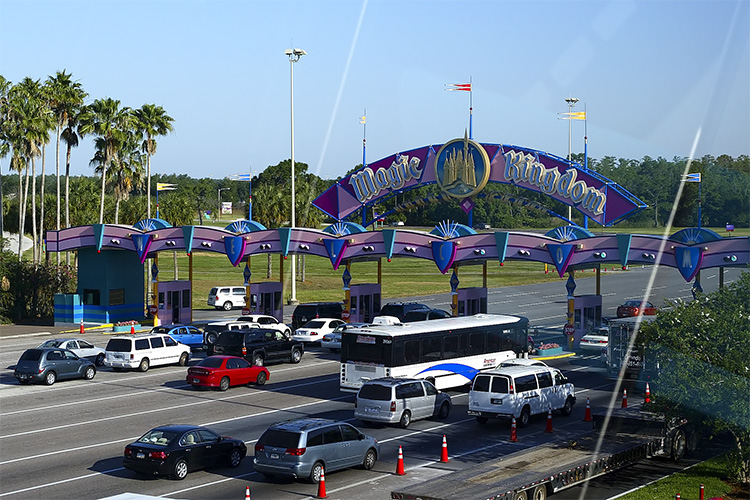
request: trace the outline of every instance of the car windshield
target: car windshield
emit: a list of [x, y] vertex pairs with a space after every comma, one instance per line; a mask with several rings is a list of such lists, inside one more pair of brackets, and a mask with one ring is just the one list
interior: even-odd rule
[[39, 348], [50, 348], [59, 347], [62, 343], [62, 341], [58, 340], [51, 339], [46, 341], [39, 345]]
[[297, 448], [300, 440], [300, 433], [273, 429], [267, 429], [258, 441], [259, 445], [283, 448]]
[[303, 328], [321, 328], [325, 326], [325, 322], [323, 321], [310, 321], [304, 325]]
[[147, 443], [155, 445], [166, 446], [175, 438], [177, 434], [176, 432], [156, 429], [150, 431], [137, 440], [141, 443]]
[[110, 339], [106, 347], [106, 351], [117, 352], [129, 352], [131, 349], [131, 343], [130, 339]]
[[211, 368], [220, 368], [222, 364], [223, 360], [222, 358], [214, 357], [209, 357], [200, 361], [196, 366], [206, 367]]
[[42, 351], [37, 349], [29, 349], [22, 354], [20, 361], [39, 361], [42, 355]]
[[389, 401], [391, 398], [391, 389], [390, 387], [377, 384], [366, 384], [359, 390], [358, 398], [371, 400], [384, 401]]

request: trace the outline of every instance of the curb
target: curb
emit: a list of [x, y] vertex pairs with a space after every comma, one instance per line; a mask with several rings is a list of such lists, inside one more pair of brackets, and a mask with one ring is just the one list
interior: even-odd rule
[[571, 357], [576, 355], [576, 353], [572, 352], [574, 353], [564, 353], [559, 355], [551, 356], [539, 357], [535, 357], [532, 359], [542, 360], [546, 360], [561, 359]]

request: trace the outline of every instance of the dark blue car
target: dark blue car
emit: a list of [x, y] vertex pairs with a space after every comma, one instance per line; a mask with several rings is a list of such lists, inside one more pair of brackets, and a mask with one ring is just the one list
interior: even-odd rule
[[176, 341], [189, 346], [194, 350], [203, 347], [203, 331], [192, 325], [172, 324], [174, 325], [157, 326], [152, 329], [151, 333], [167, 334], [172, 337]]

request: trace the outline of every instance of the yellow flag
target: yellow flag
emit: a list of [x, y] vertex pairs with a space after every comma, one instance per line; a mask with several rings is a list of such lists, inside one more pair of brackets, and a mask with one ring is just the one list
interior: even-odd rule
[[366, 122], [366, 115], [364, 115], [360, 117], [360, 119], [359, 123], [361, 124], [365, 124]]

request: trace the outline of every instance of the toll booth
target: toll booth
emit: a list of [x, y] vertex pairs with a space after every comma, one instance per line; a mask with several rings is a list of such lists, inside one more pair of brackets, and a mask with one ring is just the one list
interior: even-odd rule
[[269, 282], [251, 283], [249, 287], [250, 288], [249, 307], [251, 313], [270, 315], [283, 322], [283, 304], [282, 300], [283, 292], [283, 283], [275, 281], [267, 281]]
[[457, 301], [458, 299], [456, 315], [459, 316], [468, 316], [480, 313], [487, 313], [487, 288], [483, 287], [470, 287], [457, 290]]
[[573, 325], [575, 329], [574, 334], [574, 347], [578, 347], [581, 337], [593, 329], [602, 325], [602, 296], [593, 294], [591, 295], [574, 296], [574, 321]]
[[158, 325], [167, 325], [187, 323], [191, 322], [191, 282], [187, 280], [179, 280], [175, 281], [158, 282]]
[[357, 284], [350, 287], [350, 304], [349, 311], [350, 313], [349, 322], [363, 322], [367, 323], [371, 322], [374, 317], [379, 314], [381, 306], [381, 284]]

